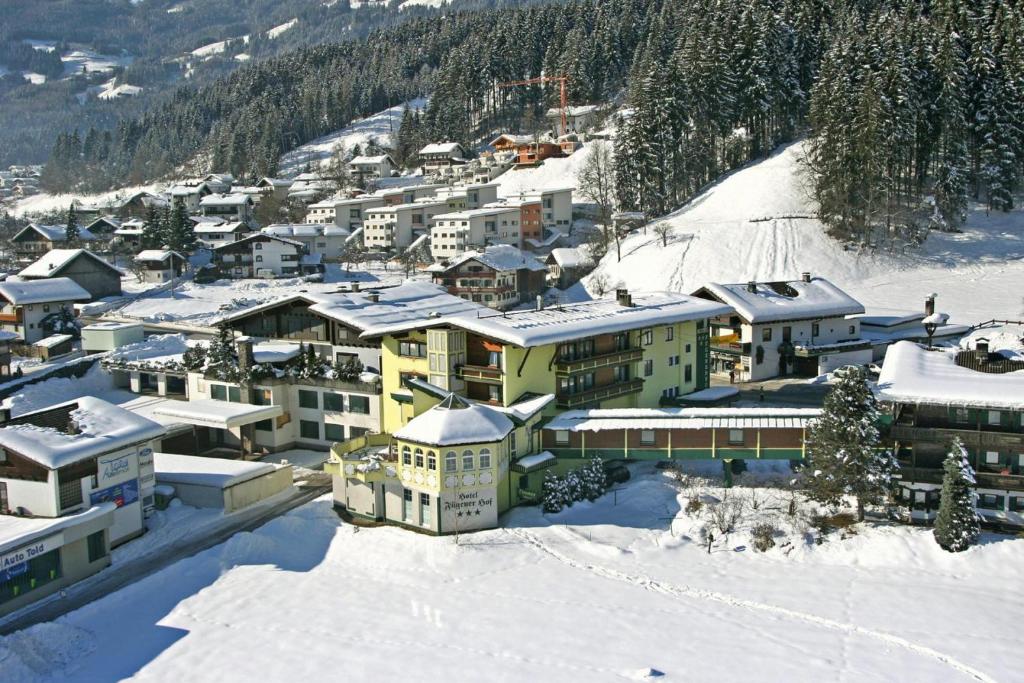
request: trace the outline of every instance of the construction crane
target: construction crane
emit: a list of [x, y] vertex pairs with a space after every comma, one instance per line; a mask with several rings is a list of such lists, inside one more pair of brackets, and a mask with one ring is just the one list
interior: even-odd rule
[[564, 76], [543, 76], [529, 79], [500, 83], [496, 86], [500, 88], [540, 84], [548, 82], [558, 82], [560, 86], [560, 107], [561, 135], [567, 134], [567, 87], [568, 77]]

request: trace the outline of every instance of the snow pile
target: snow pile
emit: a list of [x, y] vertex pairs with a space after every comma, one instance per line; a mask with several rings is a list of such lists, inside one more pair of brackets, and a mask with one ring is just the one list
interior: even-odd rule
[[266, 34], [268, 38], [275, 39], [298, 24], [298, 18], [294, 18], [289, 21], [268, 30]]
[[108, 353], [107, 357], [109, 361], [125, 363], [139, 363], [145, 361], [155, 365], [171, 361], [180, 361], [183, 354], [192, 346], [196, 345], [196, 342], [190, 342], [184, 334], [166, 334], [164, 335], [153, 335], [142, 341], [122, 346]]

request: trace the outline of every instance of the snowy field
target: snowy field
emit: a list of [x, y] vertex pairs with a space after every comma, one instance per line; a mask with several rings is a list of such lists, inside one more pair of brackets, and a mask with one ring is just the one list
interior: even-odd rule
[[[795, 279], [805, 270], [828, 278], [864, 303], [870, 312], [921, 310], [927, 294], [938, 293], [937, 308], [952, 315], [953, 322], [973, 323], [991, 319], [1020, 318], [1024, 313], [1021, 290], [1024, 280], [1024, 211], [986, 215], [983, 207], [974, 206], [962, 234], [931, 233], [922, 249], [901, 254], [845, 252], [842, 245], [826, 236], [820, 222], [812, 218], [785, 218], [815, 214], [800, 160], [804, 144], [798, 143], [780, 150], [774, 156], [727, 176], [683, 208], [665, 218], [674, 228], [667, 248], [652, 231], [632, 235], [622, 243], [623, 261], [616, 262], [613, 249], [597, 269], [611, 286], [624, 285], [637, 290], [670, 290], [690, 293], [708, 281], [743, 282], [753, 279]], [[587, 282], [592, 290], [593, 275]]]
[[59, 619], [0, 639], [0, 659], [5, 681], [214, 680], [290, 681], [323, 678], [326, 671], [353, 681], [374, 679], [532, 681], [576, 680], [985, 681], [1018, 679], [1021, 662], [1016, 629], [1024, 604], [1016, 568], [1024, 558], [1024, 541], [986, 535], [981, 545], [957, 556], [940, 551], [926, 529], [901, 526], [862, 528], [854, 535], [831, 532], [819, 546], [812, 531], [783, 540], [763, 554], [752, 550], [744, 530], [716, 542], [710, 555], [698, 536], [701, 519], [680, 511], [684, 503], [665, 475], [646, 466], [615, 495], [547, 517], [534, 508], [515, 509], [506, 520], [509, 528], [438, 539], [389, 527], [357, 529], [340, 521], [325, 497]]
[[292, 177], [304, 171], [307, 165], [316, 167], [332, 158], [336, 150], [340, 148], [348, 150], [358, 144], [363, 147], [372, 140], [385, 147], [392, 146], [394, 134], [399, 130], [403, 112], [406, 106], [414, 110], [423, 110], [427, 102], [426, 98], [418, 98], [364, 118], [336, 131], [293, 149], [282, 157], [279, 163], [279, 176], [284, 177]]

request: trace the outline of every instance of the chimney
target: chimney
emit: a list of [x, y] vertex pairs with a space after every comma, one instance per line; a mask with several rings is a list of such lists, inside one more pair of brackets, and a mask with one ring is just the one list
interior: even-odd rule
[[360, 286], [358, 282], [352, 282], [350, 286], [352, 292], [359, 292], [360, 290]]
[[535, 306], [536, 311], [542, 311], [544, 308], [544, 300], [542, 295], [538, 294], [536, 297], [536, 301]]
[[632, 301], [628, 289], [621, 288], [616, 290], [616, 298], [619, 305], [626, 307], [632, 307]]
[[239, 369], [244, 373], [250, 370], [255, 363], [253, 353], [253, 342], [251, 337], [243, 336], [236, 339], [236, 349], [238, 357]]
[[984, 364], [988, 362], [989, 352], [989, 340], [986, 338], [978, 338], [975, 343], [975, 356], [977, 363]]
[[811, 281], [811, 273], [809, 272], [802, 272], [801, 275], [801, 280], [806, 283], [812, 282]]
[[756, 293], [757, 289], [756, 282], [754, 281], [749, 281], [747, 284], [747, 291], [751, 293]]
[[378, 303], [380, 298], [378, 292], [372, 292], [367, 295], [367, 300], [373, 303]]
[[935, 294], [931, 294], [926, 298], [925, 303], [925, 317], [935, 314]]

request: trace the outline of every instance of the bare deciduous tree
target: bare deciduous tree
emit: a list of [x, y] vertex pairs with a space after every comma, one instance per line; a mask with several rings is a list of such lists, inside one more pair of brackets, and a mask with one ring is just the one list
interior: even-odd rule
[[667, 247], [669, 237], [672, 233], [672, 226], [668, 222], [662, 221], [655, 224], [653, 228], [654, 233], [661, 239], [663, 247]]
[[616, 245], [617, 259], [621, 261], [621, 241], [617, 232], [613, 229], [611, 217], [615, 207], [614, 164], [612, 149], [606, 142], [599, 140], [594, 143], [589, 155], [577, 175], [578, 189], [582, 197], [592, 202], [598, 207], [599, 217], [606, 246], [614, 239]]

